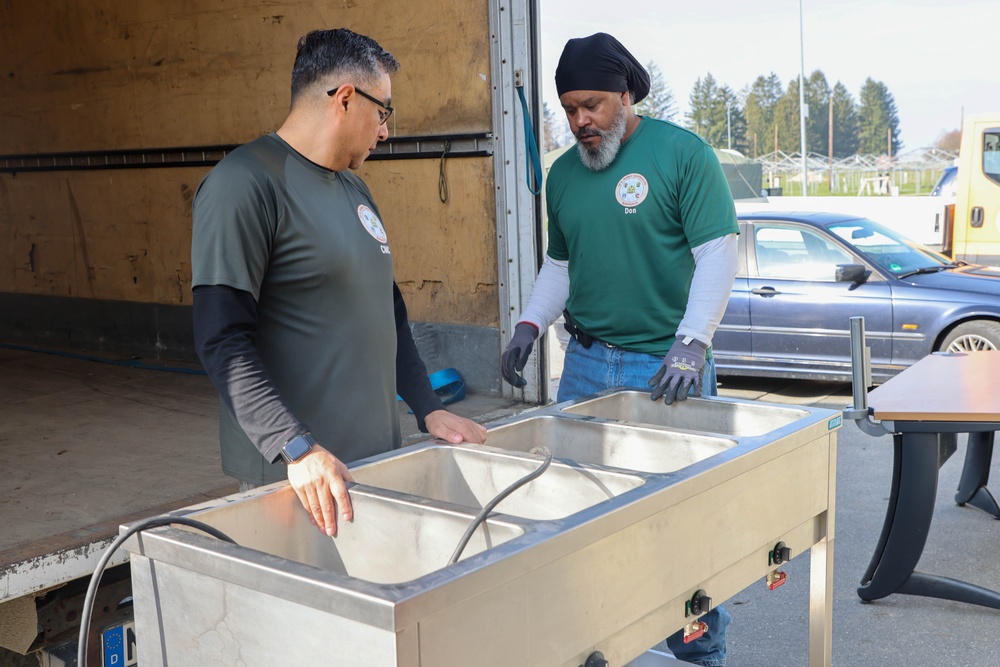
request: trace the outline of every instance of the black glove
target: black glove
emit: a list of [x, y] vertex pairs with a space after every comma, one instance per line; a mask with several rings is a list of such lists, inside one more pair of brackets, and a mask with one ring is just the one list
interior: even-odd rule
[[650, 398], [655, 401], [662, 396], [666, 405], [671, 405], [675, 400], [680, 401], [685, 400], [692, 387], [701, 388], [703, 370], [706, 362], [707, 345], [693, 338], [687, 337], [683, 339], [676, 338], [657, 373], [649, 380], [648, 385], [653, 388]]
[[538, 338], [539, 332], [535, 326], [529, 323], [521, 322], [515, 326], [514, 335], [501, 356], [501, 372], [503, 379], [516, 388], [524, 387], [527, 383], [525, 379], [519, 375], [526, 363], [534, 342]]

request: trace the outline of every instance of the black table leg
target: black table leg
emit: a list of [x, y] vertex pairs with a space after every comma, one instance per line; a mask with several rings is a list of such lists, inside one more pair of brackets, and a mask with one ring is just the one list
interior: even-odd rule
[[996, 609], [1000, 609], [1000, 593], [978, 586], [946, 577], [918, 572], [913, 572], [910, 576], [896, 592], [903, 594], [918, 595], [979, 605]]
[[917, 433], [893, 435], [894, 456], [892, 486], [885, 519], [877, 547], [857, 593], [864, 600], [869, 601], [885, 597], [896, 592], [912, 574], [924, 547], [932, 518], [938, 480], [939, 440], [937, 434]]
[[955, 502], [960, 505], [969, 504], [986, 512], [996, 518], [1000, 519], [1000, 506], [986, 487], [988, 481], [993, 449], [994, 431], [969, 433], [965, 461]]
[[866, 601], [876, 600], [894, 593], [899, 593], [959, 601], [1000, 609], [1000, 593], [950, 578], [914, 571], [925, 545], [932, 518], [943, 445], [936, 433], [907, 433], [894, 435], [894, 460], [892, 486], [885, 521], [874, 555], [857, 591], [859, 596]]

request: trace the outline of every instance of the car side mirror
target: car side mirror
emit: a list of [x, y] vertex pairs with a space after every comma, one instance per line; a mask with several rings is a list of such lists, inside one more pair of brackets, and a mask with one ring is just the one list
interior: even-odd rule
[[866, 281], [871, 272], [863, 265], [859, 264], [844, 264], [842, 265], [837, 265], [835, 276], [836, 282], [848, 282], [860, 284]]

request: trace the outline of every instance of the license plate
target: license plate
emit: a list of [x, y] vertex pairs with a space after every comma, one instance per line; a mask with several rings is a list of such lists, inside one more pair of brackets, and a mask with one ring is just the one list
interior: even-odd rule
[[105, 629], [102, 634], [102, 667], [129, 667], [137, 665], [136, 643], [134, 622], [130, 621]]

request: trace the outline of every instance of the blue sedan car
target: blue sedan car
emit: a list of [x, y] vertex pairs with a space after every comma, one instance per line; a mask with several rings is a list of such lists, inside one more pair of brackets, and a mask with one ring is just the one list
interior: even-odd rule
[[1000, 350], [1000, 268], [960, 263], [922, 246], [871, 220], [840, 214], [771, 212], [740, 214], [739, 270], [728, 306], [713, 343], [719, 376], [734, 375], [826, 380], [851, 380], [849, 318], [863, 315], [875, 382], [882, 382], [934, 351]]

